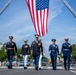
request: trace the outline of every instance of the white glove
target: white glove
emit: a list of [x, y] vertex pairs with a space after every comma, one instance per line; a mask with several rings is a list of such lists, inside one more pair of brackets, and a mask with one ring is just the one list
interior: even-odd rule
[[72, 53], [71, 56], [72, 58]]
[[22, 54], [20, 54], [20, 57], [22, 57]]
[[5, 53], [7, 51], [5, 48]]
[[61, 55], [63, 56], [63, 52]]
[[58, 57], [59, 59], [60, 55], [58, 55]]
[[30, 55], [27, 56], [30, 57]]
[[49, 52], [50, 55], [51, 51], [51, 49]]

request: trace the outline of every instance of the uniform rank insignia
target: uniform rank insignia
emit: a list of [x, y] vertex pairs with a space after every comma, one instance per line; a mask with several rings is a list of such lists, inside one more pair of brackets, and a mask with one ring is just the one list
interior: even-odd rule
[[71, 45], [68, 45], [68, 47], [71, 47]]
[[35, 41], [32, 43], [35, 44]]
[[38, 43], [38, 46], [41, 46], [41, 43]]
[[14, 43], [11, 44], [14, 45]]
[[57, 48], [57, 47], [58, 46], [54, 47]]
[[28, 46], [26, 46], [24, 47], [28, 48]]

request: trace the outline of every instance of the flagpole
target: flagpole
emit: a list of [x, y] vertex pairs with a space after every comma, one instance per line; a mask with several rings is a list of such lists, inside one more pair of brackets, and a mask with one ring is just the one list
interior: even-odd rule
[[12, 0], [9, 0], [0, 12], [0, 16], [10, 4]]
[[70, 11], [74, 16], [76, 19], [76, 13], [72, 8], [67, 2], [66, 0], [62, 0], [62, 1], [64, 4]]

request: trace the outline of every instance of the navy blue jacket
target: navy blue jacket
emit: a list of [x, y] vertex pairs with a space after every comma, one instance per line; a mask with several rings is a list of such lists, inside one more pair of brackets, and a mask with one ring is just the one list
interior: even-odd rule
[[[12, 41], [13, 42], [8, 42], [6, 43], [7, 55], [15, 55], [15, 52], [17, 53], [17, 48], [16, 43]], [[10, 48], [11, 48], [11, 49], [10, 50]], [[14, 50], [15, 50], [15, 51], [14, 51]]]
[[62, 46], [62, 52], [64, 56], [71, 55], [72, 51], [72, 47], [70, 43], [63, 43]]
[[41, 41], [33, 41], [31, 45], [31, 49], [33, 53], [33, 55], [40, 55], [40, 52], [43, 52], [43, 48], [42, 43]]
[[22, 44], [21, 54], [24, 55], [29, 55], [30, 53], [30, 46], [28, 44], [24, 44], [23, 46]]
[[59, 49], [57, 44], [51, 44], [49, 47], [50, 55], [53, 56], [57, 56], [58, 53], [59, 55]]

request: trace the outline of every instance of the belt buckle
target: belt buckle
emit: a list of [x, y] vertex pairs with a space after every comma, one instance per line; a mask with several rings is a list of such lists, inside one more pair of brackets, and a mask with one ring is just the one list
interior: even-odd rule
[[64, 49], [64, 51], [68, 51], [68, 49]]
[[51, 50], [54, 52], [56, 50]]

